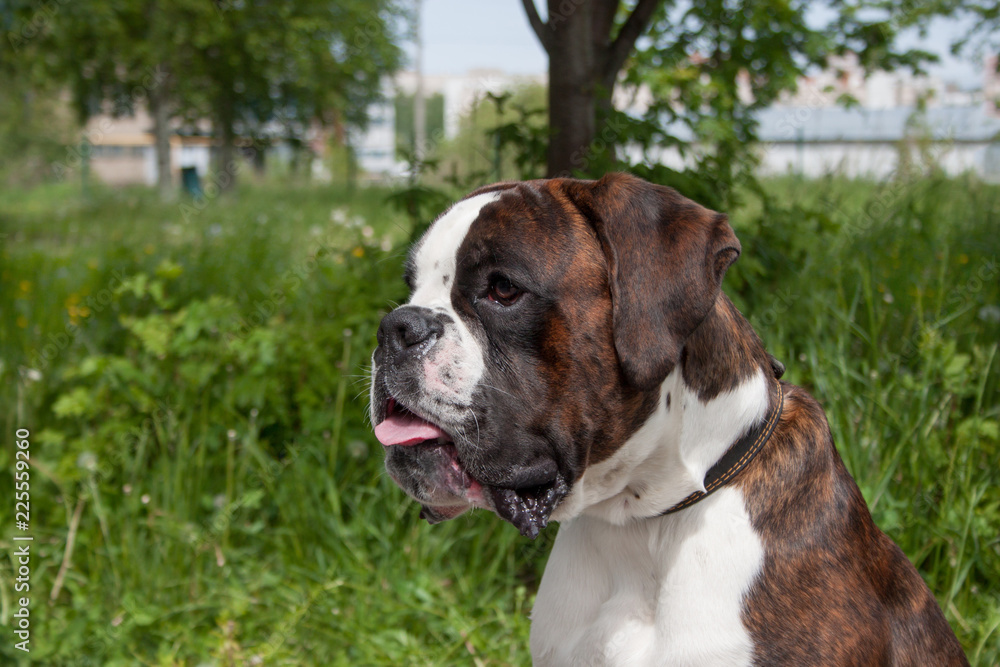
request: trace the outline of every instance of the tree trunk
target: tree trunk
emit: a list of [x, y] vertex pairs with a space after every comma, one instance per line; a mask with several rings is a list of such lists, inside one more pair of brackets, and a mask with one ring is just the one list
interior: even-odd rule
[[170, 138], [169, 77], [165, 76], [149, 89], [148, 100], [153, 121], [153, 127], [155, 147], [155, 156], [157, 168], [157, 183], [160, 197], [165, 200], [171, 200], [175, 195], [172, 179], [172, 168]]
[[216, 185], [222, 193], [228, 191], [234, 187], [237, 168], [235, 161], [236, 154], [235, 147], [235, 135], [233, 127], [230, 123], [221, 129], [221, 142], [219, 148], [219, 164], [214, 179]]
[[548, 0], [548, 21], [542, 22], [533, 0], [522, 0], [530, 25], [549, 56], [549, 144], [547, 158], [548, 177], [568, 176], [577, 171], [594, 173], [610, 163], [616, 143], [622, 139], [611, 124], [600, 130], [598, 121], [607, 118], [612, 108], [611, 97], [616, 79], [639, 37], [649, 25], [663, 0], [639, 0], [613, 37], [620, 0]]
[[593, 27], [593, 3], [588, 2], [578, 5], [560, 0], [548, 0], [549, 54], [549, 144], [547, 158], [547, 172], [549, 177], [570, 176], [574, 169], [586, 170], [588, 163], [587, 153], [595, 135], [596, 125], [595, 52], [591, 38]]
[[[215, 174], [209, 179], [220, 192], [225, 192], [230, 190], [234, 187], [239, 166], [236, 162], [237, 157], [235, 143], [235, 112], [231, 98], [223, 97], [216, 106], [216, 130], [220, 140]], [[206, 188], [210, 187], [206, 183]]]

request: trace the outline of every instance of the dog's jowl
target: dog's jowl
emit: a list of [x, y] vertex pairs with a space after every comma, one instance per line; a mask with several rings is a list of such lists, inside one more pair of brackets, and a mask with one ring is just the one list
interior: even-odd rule
[[553, 519], [561, 524], [532, 615], [531, 648], [536, 665], [964, 665], [967, 660], [930, 591], [899, 548], [874, 525], [864, 500], [835, 450], [823, 411], [803, 389], [780, 381], [782, 369], [719, 286], [741, 248], [727, 220], [670, 190], [621, 174], [595, 181], [558, 179], [494, 185], [474, 192], [443, 214], [411, 252], [406, 274], [412, 297], [382, 320], [373, 359], [371, 407], [376, 436], [385, 445], [387, 470], [434, 524], [476, 507], [492, 511], [533, 538]]

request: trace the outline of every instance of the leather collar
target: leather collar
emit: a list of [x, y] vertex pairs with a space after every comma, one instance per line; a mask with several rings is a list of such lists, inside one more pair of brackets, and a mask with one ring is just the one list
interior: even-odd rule
[[695, 491], [680, 502], [662, 512], [657, 516], [663, 516], [686, 508], [698, 502], [726, 484], [737, 476], [753, 459], [763, 447], [776, 427], [783, 409], [783, 389], [780, 382], [776, 381], [777, 393], [773, 408], [765, 420], [756, 425], [732, 445], [716, 464], [709, 469], [704, 479], [705, 491]]

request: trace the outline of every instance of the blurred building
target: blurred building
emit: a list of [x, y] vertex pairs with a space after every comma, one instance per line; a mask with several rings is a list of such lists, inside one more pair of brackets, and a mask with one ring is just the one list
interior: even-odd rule
[[1000, 116], [1000, 70], [1000, 63], [997, 56], [990, 56], [985, 59], [983, 75], [983, 97], [988, 113], [995, 116]]
[[[441, 95], [443, 99], [443, 128], [440, 136], [428, 136], [427, 141], [432, 145], [438, 141], [453, 139], [459, 132], [462, 119], [470, 113], [475, 106], [490, 94], [496, 95], [531, 85], [547, 85], [547, 75], [516, 75], [493, 69], [475, 69], [459, 75], [423, 75], [423, 90], [426, 97]], [[413, 71], [405, 71], [397, 74], [386, 86], [385, 100], [369, 107], [370, 125], [354, 139], [360, 167], [370, 175], [383, 178], [400, 177], [405, 171], [407, 165], [396, 157], [396, 149], [400, 142], [396, 129], [394, 99], [396, 95], [414, 96], [417, 86], [417, 74]]]
[[[91, 172], [103, 182], [111, 185], [156, 184], [158, 175], [153, 128], [153, 120], [143, 105], [137, 105], [132, 115], [115, 116], [104, 114], [92, 116], [84, 127], [81, 153], [87, 151]], [[179, 174], [182, 167], [195, 167], [200, 175], [204, 176], [208, 172], [212, 147], [212, 139], [207, 132], [182, 134], [176, 127], [170, 137], [170, 160], [175, 182], [180, 182]]]
[[[424, 76], [424, 93], [429, 96], [438, 93], [444, 96], [444, 139], [454, 138], [459, 132], [461, 119], [489, 94], [496, 95], [531, 85], [547, 85], [548, 78], [546, 74], [532, 75], [516, 75], [493, 69], [474, 69], [460, 75], [446, 75]], [[417, 86], [417, 74], [412, 71], [401, 72], [395, 77], [394, 84], [397, 90], [404, 95], [413, 95]]]
[[[995, 57], [985, 60], [982, 90], [962, 91], [933, 77], [917, 76], [905, 71], [865, 73], [854, 55], [832, 59], [829, 67], [802, 78], [796, 91], [783, 95], [777, 104], [758, 113], [762, 171], [769, 173], [794, 172], [814, 176], [838, 171], [848, 176], [885, 178], [904, 162], [931, 161], [949, 173], [972, 171], [989, 180], [1000, 180], [1000, 106], [1000, 78]], [[157, 175], [151, 117], [139, 104], [133, 117], [96, 116], [87, 123], [83, 142], [89, 146], [91, 171], [109, 184], [156, 183]], [[383, 100], [369, 108], [370, 121], [366, 129], [349, 134], [362, 173], [376, 180], [400, 178], [407, 166], [397, 155], [396, 95], [414, 95], [417, 81], [415, 72], [402, 72], [385, 84]], [[443, 130], [436, 136], [427, 136], [428, 144], [457, 136], [462, 119], [489, 94], [495, 95], [530, 85], [547, 85], [546, 75], [514, 75], [495, 70], [473, 70], [461, 75], [424, 76], [423, 87], [426, 96], [443, 96]], [[207, 175], [213, 150], [210, 126], [202, 122], [191, 132], [177, 126], [171, 136], [171, 168], [177, 175], [183, 167], [195, 167], [201, 176]], [[615, 105], [640, 114], [650, 103], [649, 91], [641, 89], [615, 92]], [[321, 128], [309, 128], [310, 146], [319, 147], [312, 153], [322, 158], [326, 131]], [[654, 157], [667, 164], [680, 167], [684, 163], [676, 149], [665, 149]], [[291, 149], [279, 141], [280, 129], [276, 127], [272, 153], [280, 160], [288, 159]], [[739, 91], [744, 98], [752, 94], [746, 81]], [[690, 140], [682, 126], [675, 133], [682, 140]]]
[[368, 107], [369, 123], [365, 130], [357, 134], [354, 145], [359, 167], [365, 173], [380, 178], [397, 178], [404, 174], [407, 165], [396, 157], [397, 138], [396, 140], [394, 91], [387, 83], [383, 91], [383, 100]]
[[[935, 167], [953, 175], [971, 171], [986, 180], [1000, 182], [1000, 114], [996, 103], [1000, 98], [1000, 78], [995, 57], [985, 61], [983, 90], [961, 90], [934, 77], [918, 76], [906, 71], [865, 73], [856, 56], [832, 58], [830, 67], [800, 79], [797, 90], [783, 95], [777, 104], [757, 112], [760, 168], [764, 174], [798, 173], [813, 177], [836, 173], [851, 177], [885, 179], [904, 169]], [[671, 147], [651, 157], [675, 168], [689, 166], [692, 160]], [[674, 136], [690, 143], [695, 139], [688, 128], [678, 123]], [[640, 91], [630, 96], [638, 112], [649, 98]], [[745, 101], [752, 99], [748, 83], [739, 90]], [[630, 157], [637, 160], [641, 156], [633, 150]]]
[[917, 74], [905, 69], [891, 71], [877, 70], [866, 73], [856, 54], [849, 53], [842, 56], [831, 56], [827, 68], [800, 78], [796, 91], [785, 93], [775, 106], [786, 107], [811, 107], [834, 106], [847, 102], [871, 109], [923, 106], [969, 106], [979, 103], [982, 99], [979, 91], [963, 91], [953, 84], [947, 84], [937, 77]]
[[985, 104], [970, 106], [943, 106], [921, 110], [912, 106], [884, 108], [802, 107], [777, 107], [764, 110], [758, 114], [762, 172], [773, 174], [791, 172], [814, 177], [832, 173], [881, 179], [889, 177], [902, 168], [933, 166], [953, 175], [972, 171], [986, 180], [1000, 181], [1000, 118], [988, 112]]
[[786, 95], [774, 106], [758, 113], [762, 171], [769, 173], [791, 172], [814, 176], [836, 172], [853, 177], [887, 178], [900, 169], [916, 165], [935, 166], [952, 175], [971, 171], [988, 180], [1000, 181], [1000, 118], [987, 100], [1000, 94], [1000, 81], [991, 94], [991, 76], [996, 79], [995, 62], [984, 62], [984, 89], [964, 91], [935, 77], [914, 74], [906, 70], [865, 72], [854, 53], [831, 59], [829, 68], [802, 79], [796, 91]]

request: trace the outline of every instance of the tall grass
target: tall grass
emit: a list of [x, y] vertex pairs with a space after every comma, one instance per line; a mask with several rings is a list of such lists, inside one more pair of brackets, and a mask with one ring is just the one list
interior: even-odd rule
[[[32, 661], [46, 665], [441, 664], [528, 665], [528, 612], [555, 530], [530, 543], [497, 519], [478, 512], [432, 528], [416, 519], [416, 509], [387, 478], [366, 417], [365, 372], [380, 314], [406, 296], [399, 276], [409, 224], [384, 204], [385, 192], [255, 184], [198, 209], [160, 203], [144, 191], [97, 191], [85, 200], [67, 188], [0, 193], [0, 425], [9, 441], [15, 428], [30, 428], [32, 447]], [[726, 287], [788, 370], [787, 378], [808, 388], [824, 403], [839, 448], [883, 528], [904, 548], [934, 590], [975, 665], [1000, 662], [1000, 443], [998, 233], [1000, 189], [971, 181], [938, 179], [898, 184], [782, 179], [767, 183], [771, 197], [732, 214], [745, 251]], [[13, 562], [0, 560], [0, 625], [11, 625]], [[0, 553], [13, 553], [13, 503], [0, 503]], [[0, 476], [0, 498], [13, 498], [11, 475]], [[12, 469], [11, 447], [0, 448], [0, 468]], [[0, 656], [26, 661], [5, 641]]]

